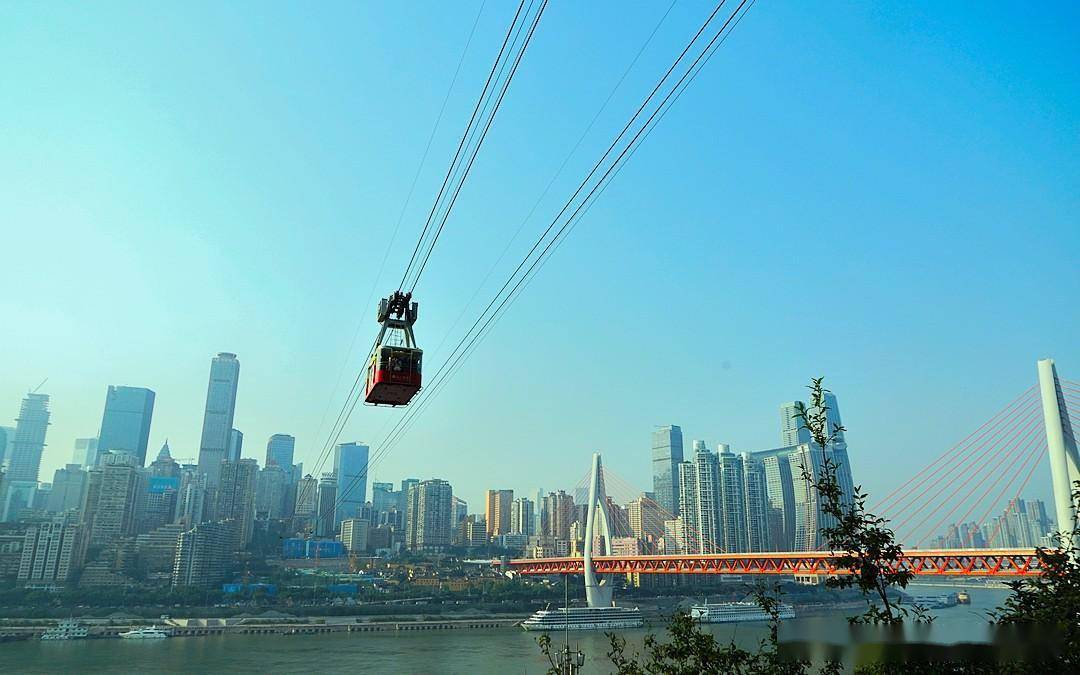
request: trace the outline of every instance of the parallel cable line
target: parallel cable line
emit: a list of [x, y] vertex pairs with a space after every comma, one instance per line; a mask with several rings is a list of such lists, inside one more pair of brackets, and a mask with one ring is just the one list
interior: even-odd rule
[[1000, 417], [1024, 399], [1033, 395], [1037, 385], [1033, 385], [1026, 390], [961, 441], [945, 451], [906, 482], [893, 490], [870, 508], [875, 512], [888, 510], [892, 505], [894, 497], [902, 500], [904, 496], [896, 497], [899, 493], [936, 466], [944, 460], [955, 458], [954, 451], [966, 446], [969, 442], [982, 437], [984, 430]]
[[[1036, 441], [1039, 431], [1038, 419], [1036, 418], [1014, 439], [1008, 444], [1001, 447], [1012, 447], [1008, 452], [1001, 455], [997, 460], [999, 469], [996, 473], [998, 477], [973, 503], [977, 505], [990, 495], [1004, 474], [1008, 472], [1003, 469], [1009, 466], [1014, 460], [1024, 456], [1024, 452], [1030, 450], [1031, 445]], [[927, 516], [917, 525], [912, 528], [913, 536], [922, 530], [924, 524], [935, 514], [941, 510], [948, 501], [957, 500], [952, 508], [925, 531], [924, 537], [917, 542], [916, 549], [934, 532], [947, 525], [949, 520], [958, 509], [965, 504], [994, 473], [986, 471], [982, 477], [965, 496], [959, 497], [961, 493], [976, 475], [973, 471], [958, 487], [956, 491], [947, 499], [932, 513]]]
[[887, 515], [894, 522], [900, 520], [912, 508], [916, 507], [928, 492], [941, 485], [979, 461], [999, 438], [1007, 431], [1011, 433], [1019, 426], [1031, 419], [1039, 411], [1036, 401], [1029, 401], [1024, 407], [1016, 409], [1009, 417], [1001, 419], [992, 427], [993, 431], [980, 437], [978, 444], [972, 443], [963, 452], [957, 453], [954, 464], [944, 466], [934, 473], [926, 476], [913, 487], [903, 500], [895, 502]]
[[[937, 501], [936, 509], [941, 507], [940, 497], [950, 488], [948, 480], [943, 480], [930, 485], [916, 498], [916, 504], [920, 504], [914, 512], [909, 513], [895, 526], [895, 530], [900, 531], [910, 522], [921, 514], [928, 507]], [[1001, 429], [994, 437], [989, 439], [975, 450], [983, 450], [970, 464], [965, 464], [966, 468], [974, 471], [986, 464], [988, 459], [993, 459], [992, 452], [997, 448], [996, 441], [1006, 429]], [[1003, 437], [1007, 446], [1014, 439], [1018, 429], [1026, 429], [1028, 425], [1037, 420], [1037, 410], [1033, 409], [1024, 416], [1018, 419]], [[923, 501], [923, 497], [930, 491], [934, 491], [933, 495]]]
[[[438, 390], [446, 376], [476, 342], [480, 336], [500, 314], [501, 310], [541, 261], [559, 237], [582, 211], [623, 159], [630, 151], [671, 99], [704, 59], [715, 52], [714, 48], [746, 7], [749, 0], [743, 0], [717, 31], [637, 132], [561, 227], [519, 278], [518, 274], [528, 263], [532, 255], [544, 242], [551, 231], [571, 207], [624, 136], [707, 28], [725, 3], [721, 0], [705, 22], [610, 146], [572, 195], [487, 307], [476, 320], [435, 375], [433, 384], [421, 391], [423, 402], [430, 399], [431, 393]], [[373, 462], [377, 462], [385, 453], [385, 449], [392, 445], [424, 406], [420, 405], [409, 409], [377, 450]], [[504, 297], [503, 292], [513, 283], [516, 277], [517, 282]]]

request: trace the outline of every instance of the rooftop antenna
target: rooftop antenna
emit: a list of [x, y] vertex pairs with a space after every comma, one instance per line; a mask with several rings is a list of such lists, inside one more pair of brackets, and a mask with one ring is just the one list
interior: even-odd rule
[[47, 376], [39, 385], [29, 392], [30, 393], [32, 394], [37, 393], [38, 390], [47, 382], [49, 378]]

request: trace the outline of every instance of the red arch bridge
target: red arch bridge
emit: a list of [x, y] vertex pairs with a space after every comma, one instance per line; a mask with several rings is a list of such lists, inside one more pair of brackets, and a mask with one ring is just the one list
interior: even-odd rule
[[[592, 556], [592, 570], [598, 574], [709, 574], [754, 575], [843, 575], [851, 572], [837, 565], [837, 559], [842, 553], [820, 552], [801, 552], [616, 556]], [[950, 549], [946, 550], [909, 550], [893, 565], [893, 569], [906, 569], [919, 576], [965, 576], [1021, 577], [1040, 575], [1039, 561], [1035, 549]], [[526, 575], [582, 574], [585, 570], [584, 557], [559, 557], [555, 558], [521, 559], [510, 560], [508, 564], [512, 571]]]

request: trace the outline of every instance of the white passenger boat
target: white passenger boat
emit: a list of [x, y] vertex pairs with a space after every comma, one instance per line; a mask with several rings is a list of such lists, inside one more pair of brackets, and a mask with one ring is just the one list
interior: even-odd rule
[[539, 610], [520, 624], [525, 631], [601, 630], [634, 628], [643, 627], [643, 620], [639, 608], [613, 607], [584, 607], [548, 609]]
[[164, 639], [170, 636], [168, 632], [155, 626], [147, 628], [139, 628], [120, 633], [119, 636], [124, 639]]
[[[690, 617], [702, 623], [717, 623], [767, 621], [771, 619], [770, 615], [758, 604], [754, 602], [723, 602], [711, 604], [706, 601], [704, 604], [696, 604], [691, 606]], [[794, 607], [786, 603], [779, 603], [779, 619], [795, 619]]]
[[41, 640], [63, 640], [82, 639], [88, 637], [88, 628], [77, 621], [73, 619], [69, 619], [60, 621], [57, 626], [48, 629], [41, 635]]

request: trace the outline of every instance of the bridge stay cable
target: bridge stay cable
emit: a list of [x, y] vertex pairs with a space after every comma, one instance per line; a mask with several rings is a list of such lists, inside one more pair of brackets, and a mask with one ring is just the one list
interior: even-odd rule
[[[976, 472], [988, 459], [992, 462], [994, 458], [993, 452], [1001, 441], [1011, 442], [1018, 430], [1029, 424], [1037, 424], [1039, 411], [1033, 406], [1028, 412], [1017, 418], [1010, 427], [1003, 427], [981, 445], [976, 447], [968, 456], [980, 452], [969, 464], [965, 459], [964, 466]], [[916, 499], [912, 502], [911, 506], [916, 508], [912, 511], [905, 512], [904, 516], [894, 528], [898, 531], [902, 531], [907, 525], [933, 504], [937, 504], [936, 509], [941, 507], [943, 497], [950, 488], [951, 476], [946, 475], [934, 482], [928, 484]], [[933, 492], [928, 498], [924, 499], [928, 492]]]
[[[928, 538], [948, 525], [951, 517], [965, 504], [974, 497], [973, 507], [980, 504], [993, 495], [996, 487], [1006, 475], [1017, 476], [1017, 472], [1007, 470], [1011, 467], [1016, 467], [1023, 458], [1025, 466], [1032, 453], [1032, 449], [1039, 453], [1040, 419], [1036, 418], [1015, 438], [997, 448], [998, 452], [984, 465], [981, 478], [964, 496], [959, 495], [978, 474], [976, 470], [971, 471], [964, 481], [957, 488], [917, 525], [912, 528], [912, 538], [922, 531], [924, 535], [915, 546], [919, 547]], [[942, 516], [927, 530], [923, 530], [923, 526], [944, 509], [949, 502], [955, 502], [950, 510]], [[1006, 494], [1013, 480], [1009, 480], [1000, 494], [992, 497], [990, 501], [991, 509]], [[981, 494], [979, 490], [992, 475], [995, 479]], [[959, 521], [967, 520], [966, 516]]]
[[1039, 409], [1037, 400], [1031, 399], [1022, 406], [1014, 409], [1008, 417], [1002, 417], [983, 434], [961, 451], [955, 453], [954, 460], [935, 471], [926, 475], [887, 511], [879, 509], [881, 513], [895, 522], [915, 508], [916, 515], [930, 503], [924, 499], [928, 494], [938, 488], [931, 500], [937, 499], [942, 492], [941, 486], [958, 476], [973, 463], [978, 463], [1001, 437], [1008, 438], [1018, 426], [1035, 418]]

